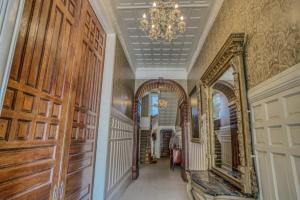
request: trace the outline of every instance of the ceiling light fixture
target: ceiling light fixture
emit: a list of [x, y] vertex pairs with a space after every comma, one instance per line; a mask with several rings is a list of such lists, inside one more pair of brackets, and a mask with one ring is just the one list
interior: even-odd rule
[[158, 100], [157, 104], [154, 104], [154, 106], [158, 107], [160, 109], [166, 109], [168, 104], [168, 101], [162, 98], [161, 99], [161, 95], [162, 91], [159, 90], [158, 93], [159, 93]]
[[183, 17], [182, 12], [178, 9], [179, 7], [175, 0], [156, 0], [153, 4], [149, 10], [148, 15], [144, 12], [143, 17], [140, 22], [141, 28], [148, 35], [151, 40], [155, 40], [162, 39], [170, 43], [173, 39], [176, 39], [179, 33], [184, 33], [186, 28], [186, 24]]

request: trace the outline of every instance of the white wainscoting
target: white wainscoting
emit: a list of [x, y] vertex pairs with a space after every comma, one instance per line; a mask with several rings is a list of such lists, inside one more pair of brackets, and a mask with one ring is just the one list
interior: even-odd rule
[[256, 164], [260, 188], [260, 199], [269, 200], [293, 200], [300, 199], [300, 114], [300, 64], [297, 65], [262, 83], [249, 91], [249, 97], [252, 116], [252, 127], [254, 146], [256, 157]]
[[112, 107], [109, 138], [108, 151], [108, 161], [106, 179], [106, 199], [111, 200], [118, 200], [123, 193], [127, 187], [131, 182], [131, 168], [132, 162], [133, 140], [133, 121]]
[[189, 155], [190, 153], [189, 162], [189, 169], [192, 170], [207, 170], [206, 157], [206, 147], [201, 143], [190, 142], [189, 146], [190, 148]]
[[[189, 129], [189, 134], [188, 132], [189, 140], [189, 170], [206, 170], [208, 169], [207, 156], [207, 136], [206, 129], [202, 128], [201, 139], [199, 142], [192, 142], [190, 138], [191, 134], [190, 133], [190, 128]], [[187, 125], [190, 127], [190, 123]], [[204, 127], [203, 125], [202, 123], [202, 127]]]

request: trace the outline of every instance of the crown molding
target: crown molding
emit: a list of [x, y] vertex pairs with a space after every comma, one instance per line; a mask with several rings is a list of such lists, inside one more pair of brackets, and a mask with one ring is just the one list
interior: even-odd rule
[[208, 20], [202, 33], [196, 50], [190, 62], [187, 69], [187, 73], [188, 75], [195, 64], [203, 46], [210, 31], [220, 10], [224, 1], [225, 0], [216, 0], [214, 5], [213, 6], [209, 16]]
[[163, 68], [137, 68], [135, 73], [136, 75], [136, 79], [156, 79], [160, 78], [169, 79], [187, 79], [187, 72], [185, 68], [172, 68], [167, 67]]
[[248, 93], [249, 102], [252, 103], [256, 102], [261, 100], [272, 96], [284, 91], [295, 87], [300, 86], [300, 63], [299, 63], [280, 73], [265, 81], [250, 89]]
[[[117, 6], [118, 11], [119, 10], [136, 9], [147, 9], [152, 8], [152, 4], [133, 5], [129, 4], [131, 5], [119, 6]], [[209, 4], [207, 3], [190, 3], [186, 4], [179, 4], [179, 7], [182, 8], [205, 8], [209, 7]]]
[[114, 34], [115, 32], [114, 28], [113, 28], [111, 20], [108, 16], [109, 16], [108, 11], [107, 9], [104, 9], [106, 5], [105, 5], [104, 1], [98, 0], [89, 0], [90, 3], [95, 13], [103, 28], [107, 34]]

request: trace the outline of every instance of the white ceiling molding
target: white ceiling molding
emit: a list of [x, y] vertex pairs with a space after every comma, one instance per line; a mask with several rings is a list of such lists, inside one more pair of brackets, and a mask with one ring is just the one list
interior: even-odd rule
[[[135, 3], [136, 4], [131, 5], [119, 6], [116, 8], [120, 10], [125, 9], [147, 9], [152, 7], [152, 5], [150, 4], [143, 5], [139, 5]], [[180, 8], [205, 8], [209, 7], [209, 4], [205, 3], [201, 3], [203, 4], [179, 4]]]
[[156, 79], [160, 78], [169, 79], [176, 79], [178, 80], [183, 79], [183, 80], [187, 79], [187, 72], [185, 68], [169, 68], [171, 67], [159, 68], [155, 67], [155, 69], [151, 68], [140, 68], [140, 67], [136, 69], [136, 79]]
[[187, 71], [187, 74], [189, 74], [195, 63], [199, 55], [204, 44], [209, 33], [220, 10], [224, 1], [225, 0], [216, 0], [216, 1], [213, 7], [212, 8], [210, 15], [207, 22], [200, 39], [196, 50], [192, 58]]

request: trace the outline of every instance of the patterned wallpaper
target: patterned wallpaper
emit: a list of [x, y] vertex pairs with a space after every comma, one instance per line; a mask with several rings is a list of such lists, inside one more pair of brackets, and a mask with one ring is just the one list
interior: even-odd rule
[[113, 91], [113, 104], [112, 106], [131, 119], [132, 119], [132, 108], [134, 95], [135, 79], [134, 74], [128, 62], [123, 49], [118, 39], [116, 43], [115, 62], [114, 70]]
[[196, 62], [188, 77], [188, 86], [189, 92], [193, 87], [195, 81], [199, 80], [202, 75], [214, 58], [230, 34], [234, 32], [243, 32], [247, 34], [246, 55], [245, 61], [248, 83], [248, 87], [251, 88], [265, 80], [300, 62], [300, 0], [224, 0], [223, 5], [209, 34]]

